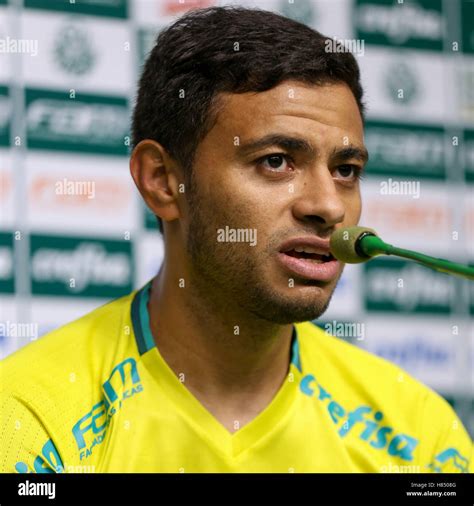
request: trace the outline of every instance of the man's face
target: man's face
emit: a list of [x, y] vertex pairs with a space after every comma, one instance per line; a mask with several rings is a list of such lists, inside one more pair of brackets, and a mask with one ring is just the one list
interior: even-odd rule
[[[361, 203], [357, 170], [363, 168], [365, 155], [362, 120], [353, 94], [345, 84], [308, 85], [294, 81], [287, 81], [264, 93], [222, 94], [222, 105], [215, 124], [197, 149], [193, 171], [192, 189], [188, 190], [183, 221], [191, 267], [195, 280], [209, 290], [216, 290], [221, 296], [262, 318], [277, 323], [285, 324], [317, 318], [326, 310], [344, 266], [334, 260], [329, 262], [321, 257], [330, 235], [336, 228], [356, 225], [360, 217]], [[248, 147], [270, 135], [276, 137], [267, 145]], [[283, 138], [292, 138], [294, 142], [285, 142]]]

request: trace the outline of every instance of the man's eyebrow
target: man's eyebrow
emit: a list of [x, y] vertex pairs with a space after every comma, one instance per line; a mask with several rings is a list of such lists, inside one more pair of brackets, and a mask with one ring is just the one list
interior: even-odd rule
[[[269, 134], [261, 138], [250, 141], [240, 145], [237, 149], [238, 154], [244, 156], [250, 153], [272, 146], [278, 146], [283, 149], [294, 152], [298, 151], [303, 152], [314, 157], [317, 151], [313, 145], [305, 139], [301, 137], [279, 134]], [[333, 158], [346, 159], [354, 158], [366, 163], [369, 158], [368, 152], [366, 148], [362, 148], [352, 145], [342, 148], [335, 148], [332, 154]]]
[[269, 134], [257, 140], [252, 140], [243, 144], [238, 147], [237, 152], [240, 155], [244, 155], [272, 146], [278, 146], [289, 151], [300, 151], [315, 156], [316, 150], [313, 145], [304, 138], [279, 134]]
[[332, 157], [345, 160], [348, 159], [357, 159], [364, 163], [366, 163], [369, 159], [369, 155], [367, 150], [365, 147], [361, 148], [353, 145], [348, 146], [343, 148], [336, 148], [333, 150]]

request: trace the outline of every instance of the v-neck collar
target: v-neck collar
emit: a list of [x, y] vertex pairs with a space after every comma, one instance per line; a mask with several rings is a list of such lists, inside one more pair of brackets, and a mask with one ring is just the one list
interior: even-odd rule
[[287, 378], [269, 404], [253, 419], [234, 433], [230, 433], [201, 403], [185, 386], [175, 374], [161, 355], [155, 343], [151, 330], [148, 309], [148, 304], [152, 280], [145, 285], [136, 292], [131, 305], [131, 318], [137, 345], [142, 361], [152, 376], [166, 392], [167, 396], [172, 400], [191, 425], [205, 438], [228, 456], [235, 457], [273, 430], [284, 421], [297, 394], [299, 381], [302, 375], [302, 367], [300, 357], [297, 328], [293, 325], [290, 366]]

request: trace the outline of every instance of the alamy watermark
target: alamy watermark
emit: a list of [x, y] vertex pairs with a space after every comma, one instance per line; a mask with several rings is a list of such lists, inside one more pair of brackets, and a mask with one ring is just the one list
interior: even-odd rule
[[334, 38], [325, 40], [325, 53], [350, 53], [362, 56], [364, 56], [365, 52], [365, 41], [361, 39], [341, 39]]
[[20, 482], [18, 485], [18, 496], [46, 496], [50, 499], [55, 499], [56, 496], [55, 483], [44, 483], [30, 482], [27, 479], [26, 482]]
[[236, 229], [227, 226], [223, 229], [221, 228], [217, 229], [217, 242], [246, 242], [250, 244], [250, 246], [255, 246], [257, 242], [257, 230], [248, 228]]
[[95, 198], [95, 181], [73, 181], [63, 178], [62, 180], [56, 181], [55, 186], [55, 193], [58, 195], [84, 195], [91, 199]]
[[328, 322], [324, 324], [324, 328], [326, 332], [336, 337], [353, 338], [360, 340], [364, 340], [365, 336], [365, 323], [349, 322], [340, 322], [333, 320], [332, 322]]
[[30, 54], [32, 56], [37, 56], [38, 52], [38, 39], [16, 39], [8, 36], [4, 38], [0, 38], [0, 53], [26, 54]]
[[385, 195], [407, 195], [412, 196], [413, 199], [420, 199], [420, 182], [407, 180], [408, 181], [397, 181], [390, 178], [386, 181], [380, 182], [380, 194]]
[[381, 466], [380, 471], [382, 473], [420, 473], [421, 471], [420, 466], [418, 465], [402, 465], [392, 464], [390, 461], [388, 465]]
[[28, 338], [32, 340], [36, 340], [39, 334], [38, 323], [33, 323], [27, 322], [23, 323], [17, 322], [12, 322], [8, 320], [0, 322], [0, 337], [5, 338], [11, 337], [14, 338], [16, 337], [21, 338]]
[[94, 473], [96, 472], [95, 467], [95, 465], [60, 465], [56, 466], [56, 472], [59, 473]]

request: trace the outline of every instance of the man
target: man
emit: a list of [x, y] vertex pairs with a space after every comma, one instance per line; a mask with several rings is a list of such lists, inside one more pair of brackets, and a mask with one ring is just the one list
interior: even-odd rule
[[158, 275], [138, 291], [110, 303], [44, 337], [6, 359], [2, 365], [1, 471], [34, 472], [67, 471], [81, 465], [96, 472], [384, 472], [401, 469], [416, 472], [439, 471], [468, 472], [473, 442], [450, 407], [442, 398], [391, 364], [327, 334], [309, 322], [326, 310], [343, 268], [329, 253], [329, 238], [336, 229], [357, 224], [361, 213], [359, 178], [368, 156], [363, 141], [363, 108], [358, 66], [350, 53], [325, 51], [327, 38], [305, 26], [269, 12], [228, 7], [199, 10], [187, 14], [160, 35], [141, 76], [133, 122], [134, 148], [130, 164], [132, 176], [145, 202], [162, 223], [166, 255]]

